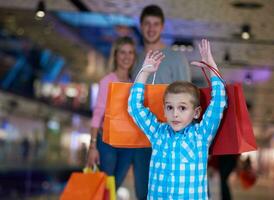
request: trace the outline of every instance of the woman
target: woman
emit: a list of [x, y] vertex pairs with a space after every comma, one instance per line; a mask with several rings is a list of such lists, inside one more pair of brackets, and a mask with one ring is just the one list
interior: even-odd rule
[[135, 60], [135, 45], [133, 41], [130, 37], [121, 37], [115, 42], [113, 46], [111, 55], [109, 60], [113, 60], [113, 64], [114, 70], [102, 78], [99, 84], [99, 91], [97, 100], [93, 115], [91, 122], [91, 139], [89, 149], [87, 165], [88, 167], [92, 167], [95, 163], [100, 165], [100, 170], [105, 172], [109, 175], [115, 176], [116, 186], [117, 190], [122, 183], [126, 175], [128, 170], [131, 163], [132, 155], [132, 149], [116, 148], [111, 146], [107, 144], [102, 141], [102, 125], [106, 104], [107, 93], [108, 84], [111, 82], [130, 82], [129, 74]]

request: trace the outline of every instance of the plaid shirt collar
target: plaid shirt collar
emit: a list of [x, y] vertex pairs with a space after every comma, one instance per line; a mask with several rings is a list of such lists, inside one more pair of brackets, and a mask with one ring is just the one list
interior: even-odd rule
[[181, 136], [185, 137], [188, 135], [185, 133], [188, 133], [190, 128], [193, 126], [194, 126], [194, 124], [196, 123], [192, 122], [184, 128], [178, 131], [177, 132], [173, 130], [171, 126], [168, 124], [166, 125], [168, 126], [167, 129], [170, 136], [171, 137], [176, 137], [178, 136], [179, 138], [179, 135], [183, 135]]

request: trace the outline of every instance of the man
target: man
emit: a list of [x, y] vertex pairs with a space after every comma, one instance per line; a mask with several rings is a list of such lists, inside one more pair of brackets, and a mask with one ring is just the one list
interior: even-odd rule
[[[140, 70], [146, 54], [150, 50], [161, 50], [165, 56], [164, 60], [161, 63], [157, 72], [155, 79], [155, 84], [168, 84], [177, 80], [183, 80], [190, 81], [190, 71], [188, 62], [184, 55], [180, 52], [173, 51], [171, 48], [166, 46], [161, 40], [161, 34], [163, 30], [164, 26], [164, 14], [162, 10], [159, 6], [153, 5], [149, 5], [143, 9], [140, 17], [141, 31], [143, 36], [144, 44], [144, 50], [137, 57], [136, 62], [132, 71], [132, 75], [133, 81]], [[135, 192], [138, 200], [142, 200], [146, 199], [148, 186], [149, 163], [151, 154], [151, 148], [137, 148], [134, 153], [133, 160], [133, 168], [135, 180]], [[153, 75], [151, 75], [148, 79], [147, 83], [152, 83]]]

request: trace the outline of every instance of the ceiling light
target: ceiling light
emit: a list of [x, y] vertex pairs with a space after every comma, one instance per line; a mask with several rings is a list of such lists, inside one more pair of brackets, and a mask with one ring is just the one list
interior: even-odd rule
[[45, 8], [45, 4], [42, 0], [40, 1], [39, 2], [37, 6], [36, 13], [36, 17], [41, 18], [43, 18], [45, 15], [45, 11], [46, 13]]
[[245, 40], [247, 40], [251, 38], [251, 36], [250, 29], [251, 29], [250, 25], [246, 24], [242, 26], [241, 38]]

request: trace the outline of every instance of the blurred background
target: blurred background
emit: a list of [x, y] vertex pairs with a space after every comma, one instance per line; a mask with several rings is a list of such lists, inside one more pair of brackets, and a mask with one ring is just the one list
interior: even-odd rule
[[[242, 82], [259, 150], [242, 155], [241, 159], [250, 158], [252, 167], [256, 173], [256, 183], [248, 189], [242, 187], [235, 172], [229, 179], [234, 199], [274, 199], [273, 191], [274, 187], [274, 60], [274, 0], [191, 0], [80, 0], [0, 0], [0, 199], [57, 199], [62, 191], [71, 172], [83, 169], [89, 141], [90, 120], [98, 89], [98, 80], [108, 72], [107, 64], [112, 42], [119, 36], [129, 35], [136, 41], [138, 50], [142, 49], [143, 45], [139, 27], [139, 16], [142, 8], [149, 4], [156, 4], [162, 7], [166, 16], [165, 29], [162, 36], [164, 42], [178, 51], [184, 51], [189, 61], [199, 59], [199, 54], [197, 44], [201, 38], [208, 38], [212, 44], [213, 53], [227, 82]], [[124, 184], [121, 196], [131, 195], [128, 199], [135, 199], [131, 169]], [[213, 172], [211, 181], [212, 187], [212, 199], [219, 199], [219, 179]], [[202, 73], [198, 69], [192, 68], [193, 82], [201, 86], [206, 86]]]

